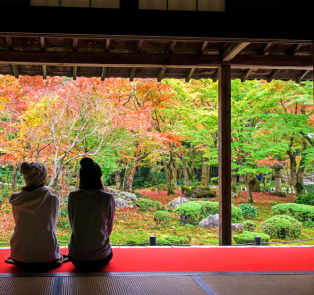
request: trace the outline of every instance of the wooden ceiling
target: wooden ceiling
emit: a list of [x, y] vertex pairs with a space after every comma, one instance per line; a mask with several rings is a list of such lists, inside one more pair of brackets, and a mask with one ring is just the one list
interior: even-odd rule
[[270, 81], [274, 79], [302, 81], [307, 80], [313, 80], [313, 44], [302, 41], [276, 40], [233, 40], [209, 38], [185, 38], [120, 36], [62, 35], [50, 34], [38, 35], [37, 34], [0, 34], [0, 74], [17, 76], [22, 75], [41, 76], [45, 78], [49, 76], [86, 77], [99, 77], [103, 79], [113, 77], [130, 78], [131, 82], [135, 78], [156, 78], [160, 81], [165, 78], [192, 79], [210, 78], [217, 81], [219, 66], [229, 64], [232, 68], [232, 79], [250, 80], [259, 79]]

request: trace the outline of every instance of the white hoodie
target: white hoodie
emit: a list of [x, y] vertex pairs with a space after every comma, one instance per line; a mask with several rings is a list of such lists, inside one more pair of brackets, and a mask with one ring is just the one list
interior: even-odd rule
[[10, 199], [13, 211], [13, 215], [15, 222], [15, 229], [10, 241], [11, 247], [11, 259], [21, 262], [28, 263], [43, 263], [53, 261], [60, 258], [59, 247], [55, 231], [59, 210], [59, 200], [57, 196], [53, 195], [47, 187], [41, 187], [31, 191], [23, 191], [13, 194]]

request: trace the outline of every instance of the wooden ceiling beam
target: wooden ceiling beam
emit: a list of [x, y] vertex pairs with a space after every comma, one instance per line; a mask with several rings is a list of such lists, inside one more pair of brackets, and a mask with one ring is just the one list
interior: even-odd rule
[[246, 47], [251, 43], [248, 42], [233, 42], [229, 43], [221, 49], [221, 53], [220, 54], [222, 58], [222, 61], [230, 61], [235, 57]]
[[186, 77], [186, 83], [188, 83], [192, 77], [195, 70], [195, 68], [191, 68], [188, 73]]
[[295, 81], [296, 83], [300, 83], [310, 71], [308, 70], [303, 70], [305, 71], [301, 71], [297, 77]]
[[41, 51], [45, 51], [45, 46], [46, 48], [45, 43], [45, 37], [40, 37], [40, 39]]
[[169, 45], [167, 53], [172, 54], [175, 48], [177, 41], [171, 41]]
[[44, 80], [47, 79], [47, 66], [46, 65], [42, 65], [42, 75]]
[[73, 52], [77, 52], [78, 40], [78, 38], [73, 38]]
[[73, 80], [76, 80], [77, 76], [77, 66], [73, 66]]
[[107, 68], [106, 67], [102, 67], [101, 74], [101, 81], [105, 81], [105, 79]]
[[141, 54], [125, 54], [115, 53], [93, 52], [56, 52], [47, 51], [43, 52], [39, 51], [33, 52], [11, 51], [0, 51], [0, 64], [35, 65], [60, 66], [73, 66], [96, 67], [130, 67], [179, 68], [216, 68], [222, 65], [229, 65], [235, 68], [248, 69], [252, 68], [267, 69], [284, 69], [309, 70], [313, 70], [313, 64], [312, 55], [242, 55], [236, 56], [231, 62], [223, 62], [219, 56], [213, 56], [203, 55], [203, 56], [188, 54], [149, 54], [145, 53]]
[[111, 39], [106, 39], [106, 41], [105, 52], [109, 52], [111, 43]]
[[245, 82], [248, 78], [252, 72], [254, 70], [252, 69], [246, 69], [244, 73], [241, 78], [241, 82]]
[[300, 49], [305, 45], [303, 44], [296, 44], [292, 49], [292, 53], [293, 55], [297, 54]]
[[272, 71], [267, 80], [268, 83], [272, 82], [278, 75], [279, 74], [281, 70], [280, 69], [276, 69]]
[[161, 82], [166, 71], [166, 68], [160, 68], [158, 74], [157, 82]]
[[198, 53], [200, 54], [198, 55], [203, 55], [204, 52], [209, 42], [208, 41], [204, 41], [206, 42], [203, 42], [200, 48]]
[[267, 53], [269, 49], [272, 45], [274, 43], [268, 43], [264, 46], [262, 54], [263, 52], [264, 55], [267, 54]]
[[12, 68], [14, 75], [15, 78], [19, 78], [19, 74], [18, 67], [17, 65], [12, 65]]
[[13, 50], [12, 37], [7, 36], [6, 39], [8, 47], [9, 50]]
[[136, 72], [136, 68], [135, 67], [131, 69], [130, 73], [130, 77], [129, 78], [130, 82], [134, 82], [133, 81], [135, 77]]
[[139, 40], [137, 48], [137, 53], [141, 53], [144, 40]]
[[212, 82], [217, 82], [219, 74], [219, 69], [217, 69], [214, 74], [212, 80], [214, 81]]

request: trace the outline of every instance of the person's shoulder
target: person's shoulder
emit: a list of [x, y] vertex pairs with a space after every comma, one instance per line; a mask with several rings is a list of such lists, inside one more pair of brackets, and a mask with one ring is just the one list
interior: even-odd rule
[[79, 189], [72, 191], [69, 193], [69, 196], [71, 196], [79, 194], [81, 190]]
[[108, 198], [112, 198], [113, 199], [114, 198], [112, 194], [103, 190], [100, 190], [100, 193], [104, 196]]

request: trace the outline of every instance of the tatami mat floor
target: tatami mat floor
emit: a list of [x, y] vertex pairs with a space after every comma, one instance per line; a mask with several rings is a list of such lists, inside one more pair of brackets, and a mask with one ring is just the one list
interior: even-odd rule
[[221, 274], [217, 273], [207, 274], [194, 274], [149, 274], [107, 275], [97, 276], [97, 274], [80, 276], [55, 275], [50, 277], [33, 275], [23, 276], [0, 277], [0, 295], [97, 295], [101, 294], [106, 295], [195, 295], [268, 295], [278, 294], [293, 295], [310, 295], [314, 294], [314, 274], [310, 273], [306, 274], [302, 273], [288, 274], [235, 274]]

